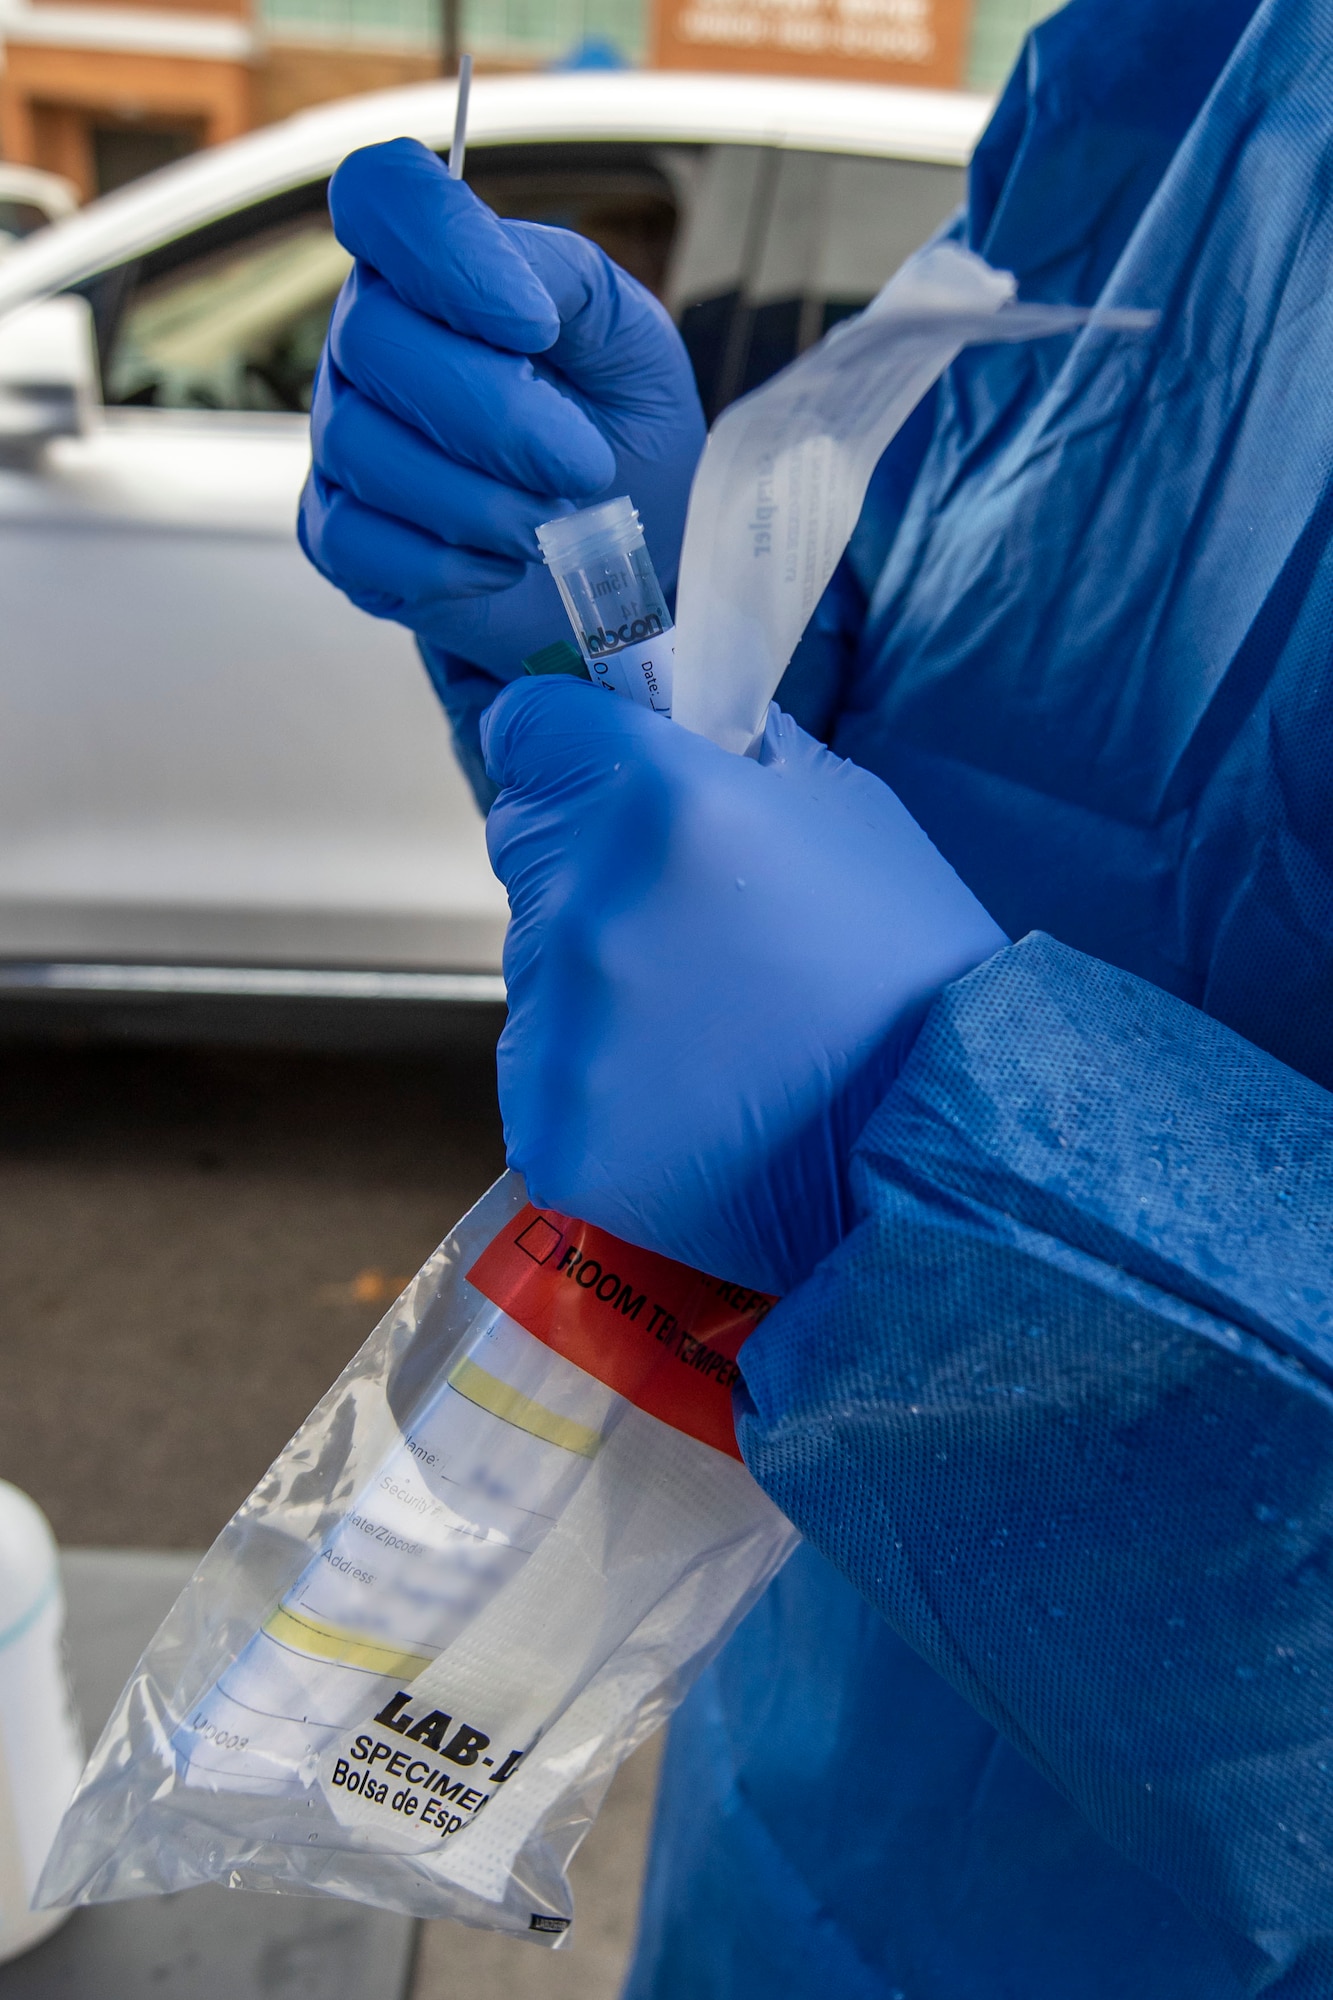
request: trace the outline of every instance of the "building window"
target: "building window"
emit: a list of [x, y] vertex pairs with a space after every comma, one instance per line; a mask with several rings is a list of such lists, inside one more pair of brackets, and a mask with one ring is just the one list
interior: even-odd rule
[[994, 92], [1002, 87], [1012, 69], [1024, 39], [1031, 28], [1057, 10], [1064, 0], [975, 0], [968, 66], [967, 87], [975, 91]]
[[[587, 41], [611, 44], [628, 63], [643, 59], [647, 40], [645, 0], [462, 0], [462, 41], [481, 61], [508, 66], [534, 66], [558, 60]], [[422, 50], [438, 48], [442, 37], [440, 0], [262, 0], [263, 24], [271, 38]]]
[[154, 124], [109, 118], [91, 121], [90, 136], [96, 190], [101, 195], [196, 151], [204, 142], [202, 119], [185, 124]]

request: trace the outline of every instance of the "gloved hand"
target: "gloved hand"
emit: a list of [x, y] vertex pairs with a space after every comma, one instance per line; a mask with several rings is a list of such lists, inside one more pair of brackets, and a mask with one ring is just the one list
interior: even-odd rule
[[705, 429], [687, 355], [663, 307], [589, 241], [567, 231], [497, 219], [423, 144], [403, 138], [351, 154], [334, 174], [329, 197], [335, 232], [358, 260], [337, 301], [316, 382], [312, 412], [313, 469], [302, 499], [298, 534], [312, 563], [364, 610], [402, 622], [427, 641], [501, 680], [520, 672], [523, 655], [566, 634], [566, 617], [536, 548], [535, 525], [601, 495], [628, 491], [641, 513], [650, 550], [666, 588], [674, 582], [688, 492]]
[[558, 1208], [727, 1279], [778, 1293], [792, 1288], [843, 1236], [851, 1216], [845, 1171], [853, 1142], [903, 1062], [933, 994], [1005, 944], [1003, 935], [882, 781], [829, 752], [773, 707], [758, 762], [737, 757], [635, 705], [574, 681], [553, 678], [505, 688], [482, 720], [482, 748], [499, 795], [487, 823], [492, 864], [508, 891], [512, 916], [504, 960], [510, 1015], [499, 1046], [499, 1082], [508, 1156], [537, 1203]]

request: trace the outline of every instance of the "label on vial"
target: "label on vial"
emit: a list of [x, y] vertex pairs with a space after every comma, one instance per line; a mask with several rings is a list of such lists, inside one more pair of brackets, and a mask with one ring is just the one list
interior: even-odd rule
[[652, 638], [585, 659], [593, 683], [615, 693], [627, 695], [639, 704], [670, 717], [674, 655], [674, 627]]

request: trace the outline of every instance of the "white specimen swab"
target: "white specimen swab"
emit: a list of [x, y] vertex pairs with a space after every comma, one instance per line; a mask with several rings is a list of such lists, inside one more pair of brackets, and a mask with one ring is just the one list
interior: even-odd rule
[[471, 54], [466, 53], [461, 55], [459, 62], [457, 103], [454, 130], [448, 163], [448, 171], [451, 178], [461, 179], [463, 175], [466, 147], [468, 109], [473, 60]]

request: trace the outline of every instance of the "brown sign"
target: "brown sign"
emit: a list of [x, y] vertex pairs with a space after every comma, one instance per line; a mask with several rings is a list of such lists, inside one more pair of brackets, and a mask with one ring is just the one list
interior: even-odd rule
[[659, 68], [777, 73], [959, 88], [964, 77], [972, 0], [656, 0], [654, 62]]

